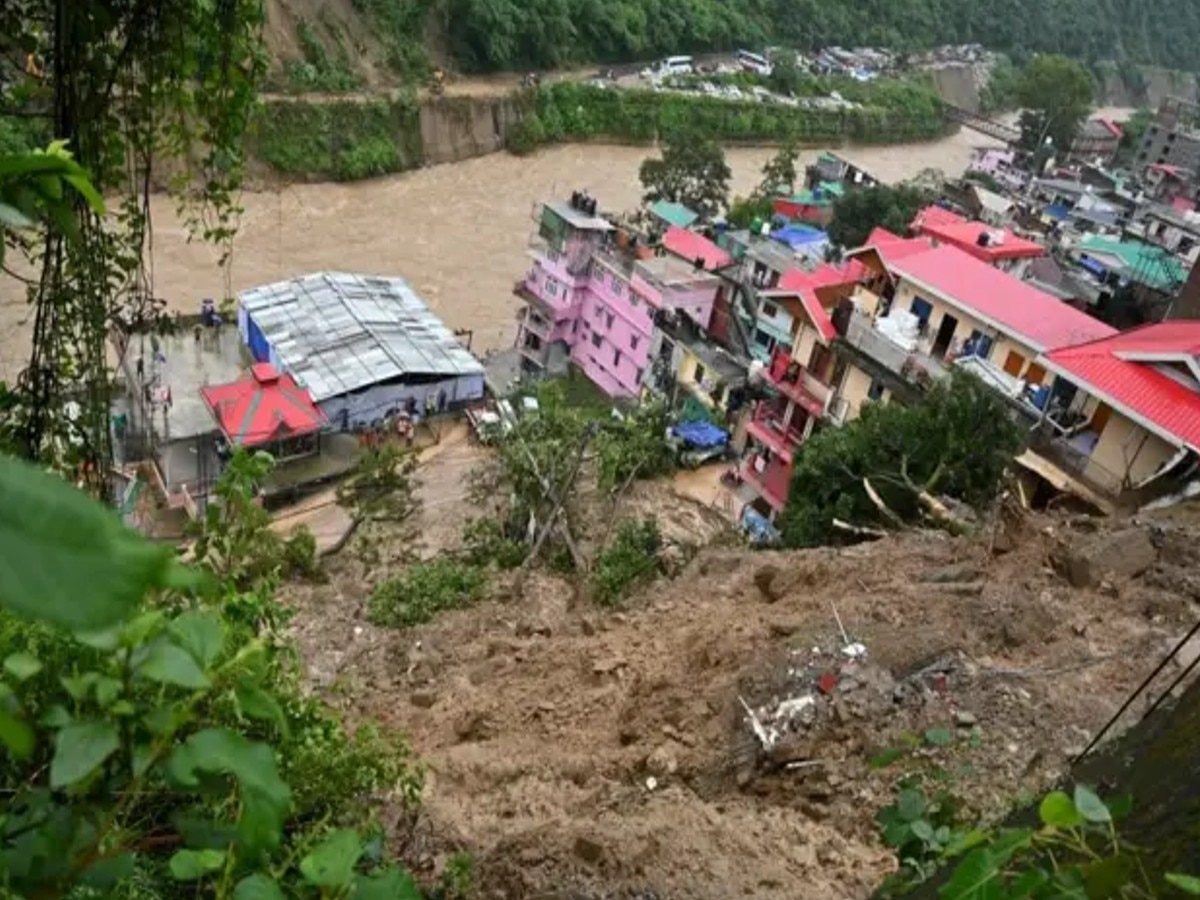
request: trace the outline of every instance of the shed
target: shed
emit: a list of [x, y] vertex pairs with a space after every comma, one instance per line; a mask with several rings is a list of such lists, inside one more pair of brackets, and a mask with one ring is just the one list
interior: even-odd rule
[[484, 396], [484, 367], [428, 308], [403, 279], [324, 272], [259, 287], [239, 295], [238, 331], [256, 362], [268, 362], [306, 389], [327, 419], [343, 430], [378, 424], [400, 410], [423, 414], [459, 407]]
[[203, 388], [200, 393], [229, 443], [250, 448], [287, 441], [316, 434], [328, 424], [328, 420], [305, 390], [299, 387], [291, 375], [279, 373], [270, 363], [259, 363], [252, 366], [249, 374], [244, 378], [231, 383]]

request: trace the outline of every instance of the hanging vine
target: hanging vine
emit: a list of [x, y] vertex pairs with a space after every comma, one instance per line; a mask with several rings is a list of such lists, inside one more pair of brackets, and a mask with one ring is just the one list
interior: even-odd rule
[[260, 42], [263, 14], [260, 0], [10, 0], [0, 10], [0, 116], [39, 122], [46, 133], [62, 140], [109, 201], [110, 215], [99, 215], [81, 199], [36, 241], [10, 239], [34, 273], [26, 292], [33, 311], [33, 339], [29, 361], [0, 413], [5, 448], [83, 476], [94, 491], [104, 493], [104, 472], [111, 457], [110, 418], [112, 378], [109, 335], [157, 327], [166, 303], [155, 295], [151, 255], [153, 234], [149, 198], [152, 191], [164, 186], [172, 192], [192, 236], [221, 246], [221, 264], [228, 262], [238, 221], [244, 164], [243, 140], [266, 59]]

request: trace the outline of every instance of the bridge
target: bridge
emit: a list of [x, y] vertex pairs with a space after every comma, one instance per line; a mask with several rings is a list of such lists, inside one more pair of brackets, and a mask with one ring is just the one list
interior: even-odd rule
[[1018, 143], [1022, 136], [1020, 129], [995, 121], [948, 103], [943, 102], [942, 106], [945, 117], [950, 121], [955, 122], [965, 127], [1010, 145]]

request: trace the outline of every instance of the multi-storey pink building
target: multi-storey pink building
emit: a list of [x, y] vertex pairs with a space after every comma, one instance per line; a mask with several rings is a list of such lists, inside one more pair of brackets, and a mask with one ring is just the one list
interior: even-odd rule
[[596, 215], [595, 201], [576, 194], [570, 203], [548, 203], [542, 209], [538, 232], [531, 245], [532, 267], [514, 292], [528, 304], [518, 315], [517, 343], [526, 370], [539, 374], [560, 374], [571, 361], [605, 392], [614, 397], [638, 396], [647, 369], [656, 310], [677, 310], [691, 317], [702, 329], [708, 327], [721, 279], [705, 271], [700, 260], [692, 266], [672, 256], [658, 256]]

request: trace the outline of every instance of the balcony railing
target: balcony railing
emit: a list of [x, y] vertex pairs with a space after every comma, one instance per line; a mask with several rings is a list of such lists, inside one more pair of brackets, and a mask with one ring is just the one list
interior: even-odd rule
[[767, 381], [781, 393], [801, 406], [808, 414], [819, 417], [824, 414], [833, 389], [818, 379], [796, 362], [791, 360], [785, 352], [777, 351], [764, 373]]
[[747, 434], [764, 444], [776, 453], [790, 460], [793, 453], [804, 441], [803, 429], [792, 426], [784, 427], [782, 415], [778, 411], [760, 402], [753, 416], [747, 423]]
[[751, 484], [774, 510], [781, 511], [786, 504], [791, 476], [791, 465], [777, 456], [768, 460], [762, 454], [754, 453], [745, 458], [739, 470], [742, 479], [747, 483]]
[[874, 328], [869, 317], [857, 314], [850, 318], [844, 340], [884, 367], [912, 382], [922, 384], [946, 377], [948, 371], [943, 363], [919, 351], [909, 351], [890, 340]]
[[517, 319], [524, 329], [538, 336], [544, 340], [548, 339], [554, 324], [526, 307], [517, 313]]

